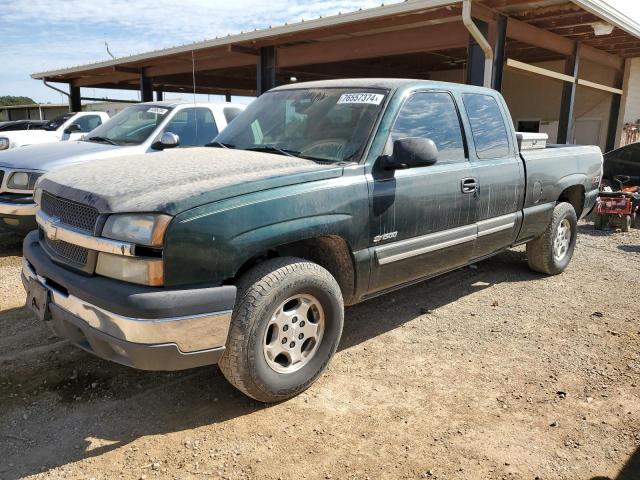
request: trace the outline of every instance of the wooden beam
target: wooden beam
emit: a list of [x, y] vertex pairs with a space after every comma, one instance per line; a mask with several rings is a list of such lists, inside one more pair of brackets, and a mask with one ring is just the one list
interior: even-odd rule
[[[195, 68], [196, 72], [201, 71], [222, 69], [256, 65], [256, 59], [247, 55], [237, 54], [230, 55], [228, 54], [222, 54], [218, 57], [205, 60], [201, 60], [195, 59]], [[180, 62], [165, 64], [159, 64], [155, 66], [150, 66], [145, 69], [146, 75], [153, 77], [167, 75], [192, 72], [193, 67], [190, 60], [185, 60]]]
[[622, 71], [624, 67], [624, 59], [611, 54], [588, 45], [582, 45], [581, 53], [582, 59], [596, 63], [614, 69], [618, 71]]
[[[196, 72], [196, 80], [195, 78], [196, 87], [205, 87], [250, 90], [255, 90], [255, 79], [251, 77], [239, 77], [219, 75], [214, 73], [210, 74], [207, 72]], [[187, 87], [193, 88], [193, 78], [191, 74], [176, 74], [176, 75], [157, 77], [154, 78], [154, 84], [165, 85], [183, 85]]]
[[132, 74], [116, 72], [111, 74], [100, 74], [74, 79], [71, 80], [71, 84], [78, 87], [87, 87], [107, 83], [114, 83], [127, 82], [133, 80], [139, 80], [140, 74]]
[[582, 79], [578, 79], [577, 84], [583, 86], [601, 90], [604, 91], [619, 95], [623, 95], [623, 90], [618, 88], [611, 87], [601, 84]]
[[[226, 93], [243, 96], [255, 96], [255, 89], [247, 90], [240, 88], [224, 88], [204, 86], [196, 86], [196, 93], [225, 95]], [[165, 98], [168, 93], [175, 92], [186, 93], [193, 94], [193, 87], [188, 85], [167, 83], [157, 87], [163, 90]], [[107, 84], [100, 84], [95, 86], [95, 88], [121, 90], [128, 90], [139, 91], [139, 84]]]
[[482, 5], [477, 2], [472, 2], [472, 17], [487, 23], [491, 23], [496, 21], [496, 12], [493, 10]]
[[564, 74], [543, 68], [532, 65], [509, 58], [508, 58], [506, 62], [506, 66], [512, 68], [528, 72], [545, 76], [559, 80], [572, 83], [575, 82], [575, 77], [570, 75]]
[[[227, 88], [209, 87], [196, 87], [196, 93], [207, 94], [226, 95], [227, 93], [236, 96], [256, 96], [256, 92], [255, 89], [249, 90], [245, 90], [237, 88], [231, 89]], [[192, 87], [181, 85], [173, 85], [169, 84], [162, 87], [165, 93], [170, 92], [192, 93], [193, 91]]]
[[464, 25], [455, 23], [430, 26], [373, 35], [300, 45], [278, 49], [277, 67], [283, 68], [300, 65], [327, 63], [367, 58], [372, 58], [430, 51], [466, 46], [468, 39], [468, 32]]
[[118, 72], [136, 74], [140, 74], [142, 69], [140, 68], [121, 66], [117, 65], [112, 67], [113, 72]]
[[509, 17], [507, 29], [507, 37], [516, 40], [568, 56], [572, 55], [574, 51], [574, 43], [573, 41], [518, 20]]
[[[508, 23], [507, 32], [507, 37], [519, 41], [555, 52], [560, 53], [567, 57], [572, 55], [575, 47], [575, 41], [556, 34], [514, 19], [510, 18]], [[582, 59], [590, 61], [618, 70], [622, 70], [624, 63], [623, 59], [618, 57], [612, 56], [611, 54], [587, 45], [583, 45], [581, 52]]]
[[228, 47], [228, 52], [233, 53], [238, 53], [256, 56], [256, 57], [260, 55], [260, 50], [256, 48], [244, 46], [245, 45], [229, 44]]

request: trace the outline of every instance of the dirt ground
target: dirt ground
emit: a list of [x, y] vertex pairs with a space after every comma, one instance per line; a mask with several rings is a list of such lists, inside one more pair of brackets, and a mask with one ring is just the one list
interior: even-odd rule
[[418, 479], [640, 479], [640, 281], [640, 232], [596, 233], [590, 224], [582, 224], [575, 256], [567, 272], [551, 278], [529, 272], [523, 248], [504, 253], [476, 265], [348, 309], [342, 343], [326, 374], [305, 393], [290, 401], [271, 406], [260, 405], [231, 389], [215, 366], [170, 374], [139, 372], [92, 357], [54, 337], [23, 307], [25, 296], [20, 283], [20, 238], [0, 235], [0, 478], [189, 479]]

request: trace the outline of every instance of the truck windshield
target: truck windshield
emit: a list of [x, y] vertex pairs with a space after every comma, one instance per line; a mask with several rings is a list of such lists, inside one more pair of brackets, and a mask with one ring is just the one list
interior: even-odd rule
[[219, 134], [211, 145], [247, 150], [264, 151], [330, 162], [357, 161], [362, 153], [382, 106], [387, 91], [375, 89], [314, 88], [316, 89], [285, 90], [269, 92], [258, 98], [223, 131]]
[[100, 126], [91, 132], [91, 135], [86, 137], [84, 141], [88, 141], [118, 145], [138, 145], [142, 143], [155, 131], [158, 126], [167, 116], [172, 109], [168, 107], [145, 104], [130, 106], [124, 109]]

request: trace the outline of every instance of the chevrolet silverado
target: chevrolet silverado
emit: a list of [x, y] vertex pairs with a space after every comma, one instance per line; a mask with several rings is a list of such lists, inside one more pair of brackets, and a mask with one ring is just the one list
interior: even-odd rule
[[319, 377], [337, 349], [342, 332], [345, 307], [489, 257], [515, 245], [525, 244], [530, 269], [554, 275], [566, 269], [575, 249], [578, 219], [588, 214], [595, 203], [602, 171], [602, 154], [597, 146], [553, 146], [515, 133], [505, 101], [497, 91], [472, 86], [416, 80], [356, 79], [294, 84], [275, 88], [256, 99], [209, 147], [167, 151], [142, 157], [128, 156], [63, 168], [44, 175], [36, 189], [38, 229], [24, 239], [23, 283], [28, 292], [28, 305], [56, 334], [105, 359], [147, 370], [176, 370], [217, 363], [229, 382], [246, 394], [262, 402], [284, 401], [306, 389]]

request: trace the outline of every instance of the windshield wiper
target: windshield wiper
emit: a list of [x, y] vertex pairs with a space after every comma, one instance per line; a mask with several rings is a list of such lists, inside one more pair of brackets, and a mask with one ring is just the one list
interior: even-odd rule
[[230, 149], [234, 149], [235, 145], [230, 144], [217, 141], [213, 141], [204, 145], [207, 147], [212, 147]]
[[95, 136], [93, 136], [85, 139], [89, 141], [101, 143], [106, 143], [112, 145], [118, 146], [119, 144], [113, 140], [105, 137]]
[[289, 150], [279, 148], [273, 145], [262, 145], [248, 148], [244, 150], [253, 151], [259, 151], [263, 152], [276, 153], [287, 156], [294, 157], [299, 157], [300, 152]]
[[316, 162], [316, 163], [327, 164], [332, 164], [351, 163], [349, 162], [345, 162], [316, 157], [305, 155], [300, 155], [297, 157], [304, 159], [310, 160]]

